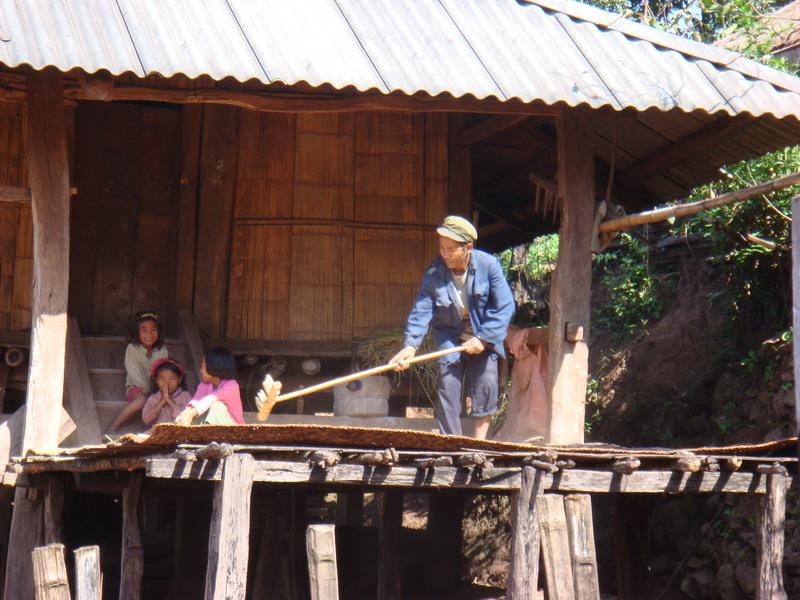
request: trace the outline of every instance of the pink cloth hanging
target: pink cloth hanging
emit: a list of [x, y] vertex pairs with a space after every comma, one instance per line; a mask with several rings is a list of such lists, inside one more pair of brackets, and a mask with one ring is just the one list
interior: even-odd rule
[[529, 346], [526, 342], [529, 329], [509, 328], [505, 344], [515, 359], [511, 375], [512, 379], [510, 396], [504, 423], [493, 439], [500, 441], [521, 442], [536, 436], [544, 436], [546, 428], [547, 383], [548, 373], [548, 353], [545, 345]]

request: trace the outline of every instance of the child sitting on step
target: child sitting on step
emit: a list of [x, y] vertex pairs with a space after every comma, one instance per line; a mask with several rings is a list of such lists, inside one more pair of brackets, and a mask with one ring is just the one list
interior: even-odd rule
[[185, 410], [175, 419], [175, 423], [181, 425], [202, 424], [223, 425], [244, 424], [242, 405], [239, 386], [236, 380], [237, 370], [235, 359], [232, 353], [225, 348], [215, 347], [206, 351], [200, 366], [201, 383]]
[[180, 362], [171, 358], [163, 358], [154, 362], [151, 371], [151, 379], [154, 385], [151, 389], [156, 390], [147, 399], [142, 410], [142, 421], [149, 426], [153, 426], [159, 423], [172, 423], [175, 419], [185, 408], [191, 400], [191, 395], [183, 387], [184, 369]]
[[134, 415], [140, 414], [151, 389], [150, 374], [153, 363], [158, 360], [169, 356], [168, 350], [163, 341], [163, 334], [159, 315], [154, 311], [142, 311], [135, 314], [127, 348], [125, 354], [124, 365], [126, 373], [126, 399], [128, 403], [116, 417], [110, 427], [110, 432], [115, 432]]

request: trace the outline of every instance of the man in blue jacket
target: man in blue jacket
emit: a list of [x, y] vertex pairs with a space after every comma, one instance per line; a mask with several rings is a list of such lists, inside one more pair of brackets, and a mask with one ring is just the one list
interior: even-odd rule
[[451, 354], [441, 358], [436, 415], [441, 433], [458, 435], [462, 433], [460, 418], [462, 390], [462, 381], [466, 378], [468, 394], [472, 402], [472, 415], [475, 420], [475, 437], [485, 440], [492, 416], [497, 411], [498, 391], [498, 357], [505, 357], [503, 344], [514, 310], [513, 297], [497, 258], [473, 247], [477, 234], [475, 227], [465, 218], [449, 215], [437, 230], [439, 256], [425, 272], [419, 294], [409, 315], [405, 333], [405, 347], [390, 360], [400, 370], [407, 369], [430, 326], [439, 350], [465, 344], [464, 354]]

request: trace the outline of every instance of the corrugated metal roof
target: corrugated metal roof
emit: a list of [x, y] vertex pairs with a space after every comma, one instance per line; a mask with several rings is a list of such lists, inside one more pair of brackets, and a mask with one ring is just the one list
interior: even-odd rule
[[580, 3], [563, 0], [310, 0], [299, 2], [267, 0], [0, 0], [0, 61], [12, 68], [26, 63], [39, 70], [51, 64], [64, 71], [77, 67], [91, 73], [104, 68], [113, 74], [208, 76], [217, 81], [230, 76], [240, 81], [300, 83], [392, 92], [462, 95], [600, 107], [694, 111], [769, 114], [782, 118], [800, 114], [800, 80], [750, 61], [730, 51], [675, 37]]

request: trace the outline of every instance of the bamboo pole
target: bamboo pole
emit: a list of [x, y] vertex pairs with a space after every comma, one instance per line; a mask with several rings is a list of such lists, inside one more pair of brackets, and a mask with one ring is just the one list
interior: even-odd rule
[[692, 215], [724, 205], [744, 201], [759, 195], [765, 194], [795, 185], [800, 185], [800, 171], [791, 174], [733, 192], [695, 202], [685, 203], [670, 207], [660, 208], [633, 214], [603, 222], [598, 227], [599, 234], [625, 230], [644, 224], [659, 222], [674, 217], [680, 217]]

